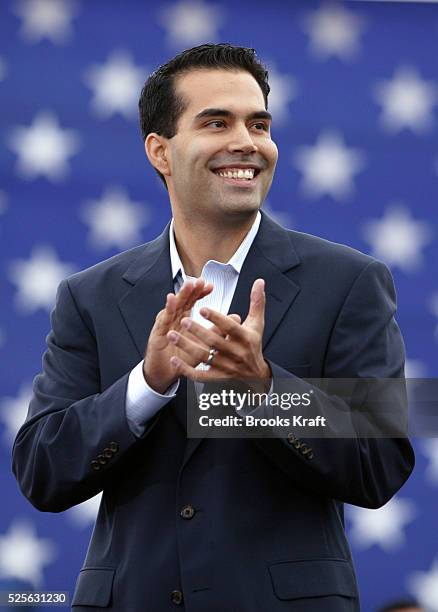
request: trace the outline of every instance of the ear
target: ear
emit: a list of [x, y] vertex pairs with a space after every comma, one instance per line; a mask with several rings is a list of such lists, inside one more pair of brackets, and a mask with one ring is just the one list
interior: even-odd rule
[[145, 140], [145, 148], [146, 154], [151, 165], [155, 168], [162, 174], [166, 176], [170, 175], [170, 166], [167, 157], [168, 150], [167, 145], [167, 140], [166, 138], [155, 133], [149, 133]]

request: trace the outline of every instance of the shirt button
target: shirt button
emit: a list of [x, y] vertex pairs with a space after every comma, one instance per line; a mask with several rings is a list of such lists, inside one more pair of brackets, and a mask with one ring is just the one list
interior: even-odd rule
[[179, 590], [175, 590], [171, 592], [171, 601], [176, 605], [181, 605], [183, 602], [183, 593]]
[[196, 511], [195, 510], [192, 505], [185, 505], [181, 510], [180, 514], [182, 518], [189, 520], [189, 519], [193, 518], [194, 515]]

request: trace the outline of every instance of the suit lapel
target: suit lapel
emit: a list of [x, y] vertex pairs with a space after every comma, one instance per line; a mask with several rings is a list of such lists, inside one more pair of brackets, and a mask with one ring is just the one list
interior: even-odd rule
[[148, 338], [158, 312], [164, 308], [166, 294], [174, 291], [169, 251], [168, 224], [162, 234], [155, 240], [147, 244], [141, 254], [126, 271], [122, 278], [130, 285], [128, 290], [119, 303], [119, 308], [123, 318], [141, 358], [143, 358]]
[[[122, 278], [131, 286], [119, 303], [119, 309], [139, 354], [140, 359], [143, 359], [148, 339], [158, 312], [163, 309], [167, 293], [174, 292], [174, 285], [172, 274], [169, 247], [169, 223], [162, 234], [153, 242], [146, 244], [139, 258], [128, 268]], [[186, 432], [186, 411], [187, 387], [185, 378], [180, 385], [177, 396], [165, 409], [171, 412], [182, 428]]]
[[284, 315], [294, 300], [300, 289], [298, 285], [286, 277], [281, 270], [270, 260], [265, 257], [263, 250], [255, 243], [250, 250], [242, 268], [234, 296], [228, 314], [236, 313], [241, 316], [242, 322], [246, 319], [249, 309], [251, 288], [256, 279], [261, 278], [265, 280], [266, 295], [265, 324], [262, 343], [264, 348], [280, 323]]

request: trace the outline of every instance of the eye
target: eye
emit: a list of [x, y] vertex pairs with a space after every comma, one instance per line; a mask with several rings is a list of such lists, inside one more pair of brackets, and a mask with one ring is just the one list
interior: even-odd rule
[[256, 131], [268, 131], [268, 125], [262, 122], [259, 122], [254, 124], [253, 125], [252, 127], [256, 128]]
[[206, 124], [206, 126], [211, 126], [220, 128], [225, 126], [225, 124], [223, 120], [215, 120]]

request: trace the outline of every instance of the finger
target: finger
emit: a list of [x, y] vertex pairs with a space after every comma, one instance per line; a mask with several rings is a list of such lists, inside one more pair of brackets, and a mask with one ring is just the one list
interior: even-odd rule
[[[180, 304], [186, 304], [192, 294], [200, 289], [204, 288], [204, 283], [202, 279], [198, 279], [197, 285], [190, 281], [184, 282], [178, 294], [171, 293], [167, 293], [165, 307], [157, 316], [156, 320], [158, 324], [157, 327], [160, 334], [165, 334], [171, 327], [173, 323], [178, 317], [178, 312], [181, 308]], [[182, 316], [182, 310], [179, 315]]]
[[[227, 316], [231, 317], [234, 321], [235, 321], [240, 324], [241, 324], [241, 319], [240, 315], [236, 314], [232, 314]], [[225, 337], [226, 342], [227, 341], [231, 341], [229, 340], [231, 339], [228, 333]], [[215, 329], [219, 329], [215, 326], [214, 327]]]
[[196, 279], [196, 282], [189, 281], [185, 281], [178, 292], [175, 296], [175, 316], [180, 316], [180, 314], [191, 302], [192, 297], [194, 293], [199, 292], [200, 289], [204, 287], [204, 283], [203, 279]]
[[167, 333], [171, 328], [173, 323], [187, 314], [190, 314], [191, 309], [196, 301], [209, 294], [213, 289], [212, 283], [207, 283], [201, 278], [194, 283], [191, 281], [185, 281], [182, 286], [178, 294], [170, 293], [167, 294], [165, 308], [159, 312], [156, 318], [157, 330], [161, 335]]
[[177, 300], [178, 298], [176, 316], [180, 318], [190, 313], [196, 301], [202, 299], [213, 290], [213, 283], [206, 283], [203, 278], [198, 278], [194, 284], [193, 289], [189, 294], [185, 293], [180, 297], [180, 291], [177, 295]]
[[184, 318], [181, 322], [182, 328], [188, 331], [201, 341], [207, 345], [207, 346], [215, 348], [224, 354], [241, 357], [240, 353], [242, 350], [238, 343], [227, 340], [222, 332], [217, 333], [210, 328], [206, 328], [202, 325], [188, 318]]
[[258, 330], [263, 329], [265, 313], [265, 304], [266, 300], [265, 295], [265, 283], [264, 279], [259, 278], [254, 283], [251, 290], [249, 311], [245, 323]]
[[187, 302], [187, 306], [185, 311], [183, 311], [182, 316], [184, 316], [186, 311], [190, 312], [197, 301], [201, 300], [209, 294], [210, 294], [213, 289], [213, 284], [208, 282], [209, 283], [205, 283], [201, 278], [204, 284], [200, 285], [199, 289], [195, 290], [192, 294]]
[[195, 289], [194, 284], [190, 281], [186, 281], [182, 286], [178, 294], [171, 293], [167, 294], [165, 308], [167, 316], [166, 320], [174, 320], [178, 316], [178, 312], [181, 307], [181, 304], [185, 304]]
[[237, 321], [232, 318], [210, 308], [201, 308], [200, 313], [204, 318], [210, 321], [218, 327], [223, 334], [228, 334], [232, 337], [238, 340], [243, 340], [246, 338], [245, 331]]
[[180, 334], [174, 330], [172, 330], [166, 335], [170, 343], [186, 353], [190, 362], [196, 365], [201, 362], [205, 363], [209, 356], [210, 348], [204, 345], [201, 345], [197, 342], [192, 340], [186, 336]]
[[170, 328], [174, 317], [175, 305], [174, 301], [175, 295], [169, 292], [166, 297], [166, 301], [165, 308], [159, 312], [156, 316], [154, 325], [156, 332], [160, 335], [165, 335]]
[[[189, 338], [172, 330], [167, 335], [168, 341], [176, 347], [184, 354], [178, 356], [191, 366], [196, 366], [200, 363], [207, 363], [210, 353], [211, 347], [201, 343], [195, 338], [195, 341], [190, 340]], [[219, 351], [214, 357], [214, 364], [211, 366], [219, 370], [226, 374], [233, 374], [236, 370], [236, 364], [234, 359], [228, 357]]]
[[211, 347], [191, 333], [183, 328], [179, 329], [181, 330], [175, 330], [181, 335], [187, 338], [193, 342], [200, 345], [203, 348], [209, 350]]
[[174, 356], [170, 358], [170, 362], [175, 371], [175, 375], [179, 377], [184, 376], [194, 381], [205, 382], [215, 380], [219, 380], [224, 378], [224, 373], [218, 370], [211, 369], [205, 370], [196, 369], [178, 357]]
[[[228, 334], [227, 334], [221, 330], [216, 325], [212, 325], [209, 329], [213, 332], [222, 336], [226, 338], [224, 339], [229, 339], [229, 338]], [[236, 314], [232, 314], [230, 315], [226, 315], [231, 318], [235, 321], [240, 324], [241, 323], [241, 319], [240, 315]]]

